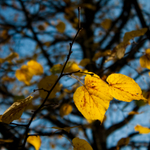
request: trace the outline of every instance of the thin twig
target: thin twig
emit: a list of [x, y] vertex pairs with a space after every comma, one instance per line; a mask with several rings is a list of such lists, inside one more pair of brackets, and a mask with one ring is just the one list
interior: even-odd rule
[[[69, 54], [68, 55], [65, 63], [60, 74], [60, 75], [53, 86], [48, 92], [46, 97], [42, 103], [39, 107], [33, 114], [27, 126], [25, 133], [25, 138], [22, 146], [24, 149], [28, 136], [29, 128], [34, 118], [37, 114], [42, 108], [43, 106], [44, 108], [44, 105], [48, 98], [51, 93], [61, 78], [62, 77], [67, 74], [63, 74], [65, 68], [67, 63], [69, 60], [70, 56], [72, 53], [72, 47], [79, 33], [82, 29], [80, 26], [81, 25], [79, 25], [80, 28], [78, 30], [75, 36], [70, 44]], [[80, 24], [80, 17], [79, 20], [78, 25], [79, 23]], [[80, 10], [79, 8], [78, 10]]]

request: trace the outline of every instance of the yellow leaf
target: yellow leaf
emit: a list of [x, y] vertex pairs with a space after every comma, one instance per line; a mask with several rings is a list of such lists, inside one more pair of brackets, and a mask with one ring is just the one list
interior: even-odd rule
[[28, 97], [22, 100], [20, 100], [16, 102], [15, 102], [4, 112], [2, 116], [1, 121], [8, 124], [12, 122], [12, 121], [20, 118], [23, 112], [26, 108], [27, 107], [29, 106], [31, 102], [33, 97], [32, 96], [28, 96]]
[[103, 20], [103, 22], [101, 24], [102, 27], [107, 30], [111, 27], [111, 23], [112, 23], [111, 19], [107, 19]]
[[128, 42], [129, 41], [135, 37], [141, 36], [145, 34], [147, 32], [148, 28], [143, 28], [141, 29], [128, 32], [125, 33], [123, 40], [124, 42]]
[[23, 82], [28, 85], [30, 84], [30, 80], [32, 79], [32, 74], [29, 72], [28, 67], [29, 66], [24, 65], [18, 70], [17, 69], [15, 75], [18, 80]]
[[4, 81], [11, 82], [15, 81], [15, 78], [12, 78], [8, 76], [6, 76], [2, 78], [2, 81], [6, 82]]
[[45, 26], [44, 25], [40, 25], [39, 24], [38, 29], [42, 31], [45, 30]]
[[8, 143], [12, 143], [14, 141], [11, 139], [0, 139], [0, 144]]
[[14, 58], [18, 58], [19, 57], [18, 53], [12, 52], [11, 54], [4, 58], [0, 58], [0, 63], [2, 63], [6, 61], [11, 62]]
[[[70, 61], [69, 61], [66, 66], [64, 70], [65, 74], [67, 72], [75, 72], [80, 70], [81, 72], [82, 70], [78, 65], [76, 62]], [[75, 73], [75, 75], [80, 76], [82, 76], [82, 73]]]
[[69, 115], [72, 111], [72, 106], [69, 104], [64, 104], [60, 107], [60, 111], [59, 112], [61, 117], [66, 116], [64, 115]]
[[49, 70], [53, 73], [51, 74], [56, 74], [61, 72], [63, 65], [59, 64], [55, 64], [57, 65], [53, 65], [53, 67]]
[[41, 145], [41, 140], [40, 136], [30, 136], [27, 138], [27, 142], [34, 146], [35, 150], [39, 150]]
[[141, 67], [145, 68], [150, 69], [150, 49], [147, 49], [146, 52], [146, 54], [141, 57], [140, 58], [140, 63]]
[[110, 101], [114, 98], [109, 94], [109, 86], [102, 80], [98, 76], [94, 74], [93, 76], [89, 75], [86, 75], [85, 80], [85, 85], [78, 88], [77, 89], [74, 94], [73, 96], [74, 102], [79, 111], [81, 112], [86, 119], [90, 122], [94, 120], [100, 120], [102, 123], [106, 110], [108, 109]]
[[84, 58], [86, 59], [82, 59], [79, 64], [79, 65], [84, 67], [88, 64], [90, 63], [90, 59], [88, 58]]
[[[53, 75], [49, 75], [51, 76], [47, 76], [40, 80], [40, 82], [38, 84], [38, 88], [41, 89], [42, 88], [46, 90], [50, 90], [55, 83], [58, 77], [59, 76]], [[58, 82], [57, 84], [53, 90], [52, 91], [50, 95], [49, 94], [49, 99], [54, 98], [56, 95], [55, 94], [60, 91], [61, 87], [61, 86]], [[48, 93], [42, 90], [39, 90], [39, 93], [42, 98], [45, 98], [47, 94]]]
[[32, 60], [27, 63], [27, 64], [29, 72], [33, 75], [39, 75], [43, 74], [43, 68], [41, 64], [33, 60]]
[[57, 130], [63, 130], [69, 133], [71, 129], [78, 127], [80, 126], [74, 126], [72, 127], [66, 127], [62, 128], [58, 127], [50, 127]]
[[59, 31], [57, 32], [63, 33], [65, 30], [66, 26], [64, 22], [60, 21], [56, 26], [56, 29]]
[[140, 135], [141, 134], [146, 134], [150, 133], [150, 129], [146, 127], [144, 127], [140, 125], [137, 125], [134, 127], [135, 131], [138, 131]]
[[72, 150], [93, 150], [93, 148], [91, 146], [86, 140], [78, 138], [77, 136], [76, 139], [75, 137], [72, 141], [74, 149]]
[[117, 146], [118, 147], [126, 145], [128, 145], [130, 141], [130, 138], [128, 137], [124, 138], [122, 138], [118, 141]]
[[115, 98], [119, 100], [129, 102], [133, 100], [147, 100], [143, 97], [141, 89], [137, 83], [131, 78], [125, 75], [121, 74], [114, 73], [114, 74], [109, 75], [107, 79], [107, 83], [108, 82], [110, 87], [109, 89], [109, 93]]
[[134, 111], [132, 111], [128, 113], [128, 115], [132, 115], [141, 114], [143, 112], [138, 113], [140, 112]]

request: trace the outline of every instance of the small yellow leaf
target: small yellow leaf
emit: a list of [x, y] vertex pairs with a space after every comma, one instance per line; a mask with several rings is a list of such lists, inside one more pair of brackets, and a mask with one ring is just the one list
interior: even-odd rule
[[60, 107], [60, 111], [59, 112], [61, 117], [66, 116], [64, 115], [69, 115], [72, 111], [72, 106], [69, 104], [64, 104]]
[[127, 42], [136, 37], [144, 35], [148, 29], [149, 28], [143, 28], [141, 29], [128, 32], [125, 33], [123, 40], [125, 42]]
[[81, 112], [86, 119], [90, 122], [94, 120], [100, 120], [102, 123], [106, 110], [108, 109], [110, 101], [114, 98], [109, 94], [109, 86], [102, 80], [98, 76], [93, 73], [94, 74], [93, 76], [89, 75], [86, 75], [85, 80], [85, 85], [78, 88], [77, 89], [74, 94], [73, 96], [74, 102], [79, 111]]
[[[38, 84], [38, 88], [41, 89], [42, 88], [46, 90], [50, 90], [55, 83], [58, 77], [59, 76], [53, 75], [49, 75], [51, 76], [47, 76], [40, 80], [40, 82]], [[55, 94], [60, 91], [61, 87], [61, 86], [58, 82], [57, 84], [53, 90], [52, 91], [50, 95], [49, 94], [49, 99], [54, 98], [56, 95]], [[42, 90], [39, 90], [39, 93], [42, 98], [45, 98], [47, 94], [48, 93]]]
[[114, 74], [109, 75], [107, 79], [107, 83], [108, 82], [110, 87], [109, 89], [109, 93], [115, 98], [119, 100], [129, 102], [133, 100], [147, 100], [143, 97], [141, 89], [137, 83], [131, 78], [125, 75], [121, 74], [114, 73]]
[[35, 150], [39, 150], [41, 145], [41, 140], [40, 136], [30, 136], [27, 138], [27, 142], [34, 146]]
[[53, 73], [51, 74], [56, 74], [61, 72], [63, 67], [63, 65], [59, 64], [55, 64], [57, 65], [53, 65], [53, 67], [49, 70]]
[[79, 64], [79, 65], [84, 67], [88, 64], [90, 63], [90, 59], [89, 58], [85, 58], [81, 60]]
[[11, 62], [14, 58], [18, 58], [19, 57], [18, 53], [12, 52], [11, 54], [4, 58], [0, 58], [0, 63], [2, 63], [6, 61]]
[[32, 96], [28, 96], [28, 97], [22, 100], [20, 100], [16, 102], [15, 102], [4, 112], [2, 116], [1, 121], [8, 124], [12, 122], [14, 120], [16, 120], [20, 118], [23, 112], [26, 108], [27, 107], [29, 106], [33, 98]]
[[101, 24], [102, 27], [107, 30], [111, 27], [112, 20], [110, 19], [107, 19], [103, 20], [103, 22]]
[[150, 49], [147, 49], [146, 52], [146, 54], [141, 57], [140, 58], [140, 63], [141, 67], [145, 68], [150, 69]]
[[30, 80], [32, 79], [32, 74], [29, 72], [28, 67], [29, 66], [24, 65], [18, 70], [17, 69], [15, 75], [18, 80], [23, 82], [28, 85], [30, 84]]
[[72, 141], [74, 149], [72, 150], [93, 150], [93, 148], [91, 146], [86, 140], [82, 139], [76, 137], [76, 139], [75, 137]]
[[[66, 66], [64, 70], [65, 74], [67, 72], [75, 72], [80, 70], [81, 72], [82, 70], [78, 65], [76, 62], [70, 61], [69, 61]], [[81, 73], [75, 73], [75, 75], [80, 76], [84, 75]]]
[[56, 29], [59, 31], [57, 32], [63, 33], [65, 30], [66, 26], [64, 22], [60, 21], [56, 26]]
[[33, 60], [32, 60], [27, 63], [27, 64], [29, 72], [33, 75], [39, 75], [43, 74], [43, 69], [42, 65], [37, 62]]
[[134, 111], [132, 111], [128, 113], [128, 115], [132, 115], [141, 114], [143, 112], [138, 113], [140, 112]]
[[122, 138], [118, 141], [117, 146], [118, 147], [128, 145], [130, 141], [130, 138], [128, 137], [124, 138]]
[[150, 129], [146, 127], [144, 127], [140, 125], [137, 125], [134, 127], [135, 131], [138, 131], [140, 135], [141, 134], [146, 134], [150, 133]]

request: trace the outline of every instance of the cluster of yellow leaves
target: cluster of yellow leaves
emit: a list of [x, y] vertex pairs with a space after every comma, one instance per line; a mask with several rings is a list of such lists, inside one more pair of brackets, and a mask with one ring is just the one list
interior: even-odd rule
[[28, 85], [30, 84], [30, 81], [34, 75], [39, 75], [43, 74], [43, 69], [42, 65], [37, 62], [33, 60], [32, 60], [28, 62], [27, 65], [20, 66], [22, 67], [18, 70], [17, 69], [15, 75], [18, 80], [23, 82]]
[[24, 110], [29, 106], [32, 101], [33, 97], [32, 96], [28, 96], [28, 97], [22, 100], [18, 100], [18, 101], [13, 103], [3, 114], [0, 119], [0, 121], [5, 123], [9, 124], [14, 120], [16, 120], [20, 118]]
[[130, 31], [131, 32], [126, 32], [123, 38], [123, 41], [115, 47], [112, 51], [110, 55], [107, 59], [106, 62], [107, 62], [116, 58], [117, 57], [119, 59], [123, 58], [125, 53], [126, 48], [129, 44], [130, 46], [130, 40], [136, 38], [134, 37], [138, 37], [144, 35], [147, 31], [149, 29], [145, 28], [142, 28], [142, 29]]
[[146, 127], [144, 127], [140, 125], [137, 125], [134, 127], [135, 131], [138, 131], [140, 135], [141, 134], [146, 134], [150, 133], [150, 129]]
[[41, 145], [41, 140], [40, 136], [30, 136], [27, 138], [27, 142], [34, 146], [35, 150], [39, 150]]
[[146, 100], [143, 96], [140, 88], [138, 84], [131, 78], [127, 76], [120, 74], [115, 73], [108, 76], [107, 80], [108, 84], [102, 80], [96, 74], [92, 75], [88, 74], [90, 75], [86, 75], [84, 85], [78, 88], [75, 92], [73, 96], [74, 102], [79, 111], [81, 112], [86, 119], [90, 122], [94, 120], [99, 120], [102, 122], [106, 111], [107, 111], [110, 102], [113, 98], [113, 97], [119, 100], [123, 101], [130, 102], [133, 100]]

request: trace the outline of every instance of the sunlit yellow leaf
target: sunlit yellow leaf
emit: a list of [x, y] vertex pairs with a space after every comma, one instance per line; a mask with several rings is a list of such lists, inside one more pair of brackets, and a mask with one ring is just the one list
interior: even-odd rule
[[78, 138], [77, 136], [76, 139], [75, 137], [72, 141], [74, 149], [72, 150], [93, 150], [93, 148], [91, 146], [86, 140]]
[[84, 67], [88, 64], [90, 63], [90, 59], [88, 58], [84, 58], [86, 59], [82, 59], [79, 64], [79, 65]]
[[128, 145], [130, 141], [130, 138], [128, 137], [124, 138], [122, 138], [118, 141], [117, 146], [118, 147], [126, 145]]
[[29, 72], [33, 75], [39, 75], [43, 74], [43, 68], [41, 64], [33, 60], [32, 60], [27, 63], [27, 64]]
[[103, 22], [101, 24], [102, 27], [107, 30], [111, 27], [112, 20], [110, 19], [107, 19], [103, 20]]
[[23, 82], [28, 85], [30, 84], [30, 80], [32, 79], [32, 74], [29, 72], [28, 67], [29, 66], [24, 65], [18, 70], [17, 69], [15, 75], [18, 80]]
[[[49, 75], [51, 76], [47, 76], [40, 80], [40, 82], [38, 84], [38, 88], [41, 89], [42, 88], [46, 90], [50, 90], [55, 83], [58, 77], [59, 76], [53, 75]], [[50, 95], [49, 94], [49, 98], [54, 98], [56, 93], [60, 91], [61, 87], [62, 86], [58, 83], [52, 91]], [[47, 92], [42, 90], [39, 90], [39, 93], [42, 98], [45, 98], [47, 94]]]
[[65, 30], [66, 26], [64, 22], [60, 21], [56, 26], [56, 29], [59, 31], [57, 32], [63, 33]]
[[129, 102], [133, 100], [147, 100], [143, 97], [141, 89], [137, 83], [131, 78], [125, 75], [121, 74], [114, 73], [114, 74], [109, 75], [107, 79], [107, 83], [108, 82], [110, 87], [109, 89], [109, 93], [115, 98], [119, 100]]
[[137, 125], [134, 127], [135, 131], [138, 131], [140, 135], [141, 134], [146, 134], [150, 133], [150, 129], [146, 127], [144, 127], [140, 125]]
[[69, 115], [72, 111], [72, 105], [65, 103], [67, 104], [63, 104], [60, 108], [60, 112], [59, 110], [60, 113], [61, 118], [62, 117], [66, 115]]
[[147, 49], [146, 52], [146, 54], [141, 57], [140, 58], [140, 63], [141, 67], [145, 68], [150, 69], [150, 49]]
[[40, 136], [30, 136], [27, 138], [27, 142], [34, 146], [35, 150], [39, 150], [41, 145], [41, 140]]
[[20, 100], [16, 102], [13, 103], [3, 114], [1, 119], [2, 121], [3, 122], [8, 124], [12, 122], [12, 121], [20, 118], [24, 110], [29, 106], [31, 102], [33, 97], [32, 96], [28, 96], [28, 97], [22, 100]]
[[85, 79], [85, 83], [84, 86], [78, 87], [73, 96], [74, 102], [76, 106], [78, 109], [86, 119], [90, 122], [94, 120], [100, 120], [102, 123], [106, 110], [108, 109], [110, 101], [114, 98], [109, 94], [109, 87], [104, 81], [99, 78], [100, 77], [96, 75], [90, 76], [92, 75], [86, 75]]

